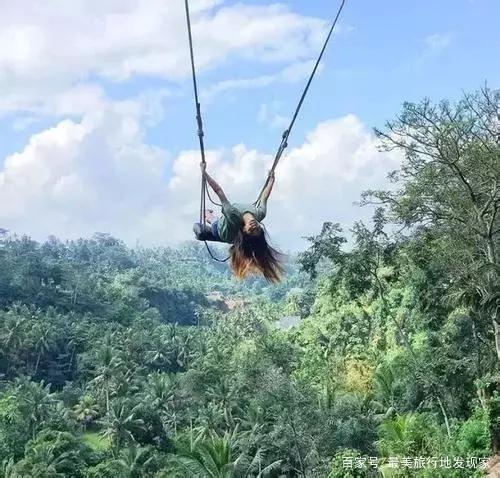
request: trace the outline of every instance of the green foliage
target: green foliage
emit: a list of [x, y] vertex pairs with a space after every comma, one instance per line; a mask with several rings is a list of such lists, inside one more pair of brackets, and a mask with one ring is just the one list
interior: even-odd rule
[[16, 464], [15, 468], [17, 473], [23, 476], [62, 476], [83, 477], [87, 462], [89, 451], [82, 442], [70, 433], [50, 430], [43, 430], [34, 439], [30, 440], [27, 444], [24, 458]]
[[126, 474], [123, 466], [121, 462], [117, 460], [106, 460], [93, 467], [89, 467], [86, 473], [86, 478], [125, 478]]
[[454, 445], [458, 455], [465, 456], [488, 456], [491, 444], [491, 439], [489, 417], [483, 412], [477, 411], [474, 415], [460, 425], [457, 432]]
[[429, 415], [417, 413], [411, 413], [404, 415], [398, 415], [392, 419], [387, 419], [382, 422], [380, 426], [380, 439], [378, 443], [379, 448], [383, 456], [432, 456], [433, 452], [437, 452], [436, 442], [440, 443], [444, 436], [440, 428]]
[[362, 457], [358, 451], [346, 448], [339, 451], [334, 456], [327, 478], [364, 478], [370, 475], [367, 469], [361, 468], [356, 466], [356, 459]]
[[110, 440], [102, 436], [102, 434], [95, 432], [88, 432], [88, 431], [82, 434], [82, 441], [89, 447], [95, 451], [100, 452], [107, 451], [111, 446]]
[[3, 394], [2, 398], [0, 398], [0, 462], [7, 460], [11, 457], [18, 458], [23, 455], [24, 447], [29, 438], [29, 431], [18, 405], [16, 398], [12, 395]]

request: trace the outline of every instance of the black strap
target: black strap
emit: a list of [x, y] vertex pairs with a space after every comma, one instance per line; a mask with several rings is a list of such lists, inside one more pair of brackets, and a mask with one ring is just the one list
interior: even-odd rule
[[316, 72], [336, 25], [345, 4], [346, 0], [342, 0], [341, 4], [338, 10], [320, 53], [310, 76], [299, 101], [291, 121], [287, 129], [283, 133], [281, 142], [279, 146], [272, 165], [265, 183], [259, 195], [257, 201], [253, 204], [259, 204], [263, 193], [269, 182], [271, 174], [273, 174], [284, 152], [288, 145], [288, 139], [309, 89]]

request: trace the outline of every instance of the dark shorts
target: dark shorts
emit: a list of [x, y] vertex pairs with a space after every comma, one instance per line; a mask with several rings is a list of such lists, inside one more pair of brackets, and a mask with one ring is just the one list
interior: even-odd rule
[[219, 233], [219, 228], [218, 230], [219, 225], [219, 221], [217, 220], [211, 224], [211, 228], [215, 238], [217, 238], [217, 240], [221, 241], [221, 239]]
[[219, 232], [219, 226], [218, 221], [211, 224], [205, 223], [206, 224], [195, 223], [193, 230], [195, 231], [196, 239], [201, 240], [207, 241], [224, 242], [221, 238]]

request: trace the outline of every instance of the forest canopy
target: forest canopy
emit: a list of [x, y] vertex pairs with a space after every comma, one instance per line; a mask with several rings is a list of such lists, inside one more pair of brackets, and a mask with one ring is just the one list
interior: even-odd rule
[[335, 210], [309, 239], [309, 248], [288, 261], [286, 278], [280, 285], [270, 285], [261, 280], [235, 281], [224, 266], [210, 261], [202, 247], [193, 243], [176, 248], [131, 248], [108, 234], [96, 234], [91, 238], [65, 242], [53, 237], [41, 243], [2, 229], [0, 237], [0, 477], [255, 477], [482, 476], [485, 460], [498, 452], [500, 444], [500, 130], [499, 93], [484, 88], [457, 101], [405, 103], [399, 116], [377, 131], [382, 148], [403, 152], [401, 170], [391, 173], [392, 188], [365, 192], [360, 202], [376, 207], [370, 223], [356, 222], [348, 232], [334, 222]]

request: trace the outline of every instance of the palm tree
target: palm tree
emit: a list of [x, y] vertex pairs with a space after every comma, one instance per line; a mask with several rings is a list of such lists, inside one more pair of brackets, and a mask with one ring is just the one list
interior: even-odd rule
[[143, 398], [143, 402], [147, 403], [157, 412], [165, 430], [166, 427], [173, 429], [174, 436], [177, 434], [177, 419], [175, 397], [175, 389], [176, 385], [175, 376], [170, 374], [157, 372], [148, 375], [148, 380], [144, 387]]
[[74, 411], [76, 420], [83, 423], [85, 429], [99, 414], [99, 409], [98, 405], [93, 397], [89, 395], [84, 395], [80, 400], [78, 404], [74, 406], [73, 411]]
[[152, 448], [130, 446], [120, 451], [117, 461], [123, 469], [123, 478], [139, 478], [144, 476], [143, 470], [151, 463], [154, 458], [151, 454]]
[[15, 469], [15, 463], [13, 458], [3, 460], [0, 467], [0, 475], [4, 478], [16, 478], [18, 477], [17, 473]]
[[173, 472], [177, 472], [189, 477], [194, 476], [202, 478], [244, 478], [256, 473], [258, 477], [265, 477], [270, 471], [279, 467], [281, 461], [274, 462], [264, 467], [262, 465], [264, 452], [261, 448], [251, 457], [240, 451], [237, 438], [237, 428], [230, 433], [227, 432], [222, 436], [212, 431], [207, 439], [204, 432], [199, 432], [195, 435], [193, 430], [191, 429], [186, 441], [178, 441], [178, 453], [170, 456], [170, 467]]
[[1, 316], [5, 316], [5, 321], [3, 324], [2, 330], [0, 330], [0, 340], [1, 348], [4, 352], [7, 360], [7, 364], [8, 369], [13, 368], [15, 360], [19, 355], [19, 351], [24, 350], [23, 343], [25, 337], [24, 326], [26, 322], [26, 318], [19, 318], [8, 313]]
[[15, 466], [13, 476], [34, 476], [42, 478], [54, 478], [67, 476], [63, 471], [68, 469], [72, 469], [72, 465], [74, 457], [71, 452], [66, 452], [57, 454], [55, 448], [55, 444], [45, 443], [40, 443], [29, 451], [29, 454]]
[[191, 428], [187, 441], [178, 441], [178, 454], [170, 456], [170, 464], [172, 469], [180, 472], [184, 472], [187, 476], [197, 476], [205, 478], [230, 478], [234, 476], [234, 464], [232, 461], [232, 455], [231, 444], [227, 439], [213, 436], [209, 440], [205, 440], [203, 431], [194, 436], [194, 432]]
[[375, 396], [372, 404], [380, 413], [381, 411], [383, 417], [390, 418], [395, 412], [395, 396], [396, 378], [391, 366], [380, 364], [376, 369], [374, 374]]
[[37, 357], [33, 375], [36, 376], [42, 355], [49, 351], [53, 344], [53, 336], [52, 338], [53, 328], [49, 325], [42, 324], [36, 325], [38, 326], [33, 327], [34, 339], [34, 344], [37, 355]]
[[237, 393], [238, 391], [235, 386], [226, 379], [222, 379], [213, 385], [209, 386], [207, 391], [207, 395], [214, 403], [218, 404], [222, 407], [225, 421], [228, 428], [234, 428], [235, 424], [232, 412], [238, 407]]
[[97, 367], [95, 371], [95, 377], [91, 382], [101, 387], [104, 392], [106, 407], [106, 411], [109, 415], [110, 409], [110, 396], [112, 385], [115, 379], [115, 376], [122, 364], [121, 360], [117, 354], [116, 350], [109, 344], [109, 338], [105, 344], [99, 348], [96, 355], [97, 363]]
[[165, 406], [168, 402], [172, 401], [174, 397], [175, 377], [166, 373], [153, 373], [148, 376], [145, 393], [147, 399], [156, 407], [160, 407]]
[[115, 451], [121, 448], [124, 443], [129, 443], [135, 441], [134, 432], [143, 428], [144, 424], [143, 420], [136, 418], [136, 407], [131, 407], [127, 401], [122, 399], [118, 399], [112, 402], [108, 414], [99, 423], [104, 426], [103, 436], [109, 438], [113, 446]]
[[16, 395], [20, 402], [20, 410], [28, 424], [28, 428], [33, 436], [36, 434], [37, 430], [43, 427], [46, 422], [54, 412], [56, 403], [55, 397], [50, 392], [50, 384], [45, 385], [43, 381], [39, 383], [35, 383], [25, 379], [19, 379], [15, 381]]
[[27, 319], [21, 318], [7, 317], [1, 336], [1, 342], [3, 347], [7, 349], [15, 349], [19, 348], [22, 342], [22, 328]]
[[382, 451], [388, 456], [408, 453], [408, 448], [413, 445], [410, 435], [412, 429], [416, 421], [416, 415], [411, 413], [404, 415], [398, 415], [393, 419], [384, 420], [380, 426], [380, 434], [381, 438], [378, 442], [378, 445]]

